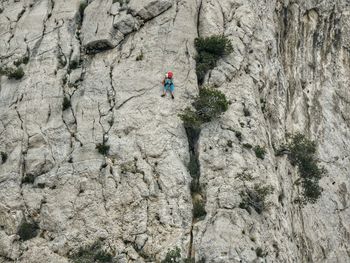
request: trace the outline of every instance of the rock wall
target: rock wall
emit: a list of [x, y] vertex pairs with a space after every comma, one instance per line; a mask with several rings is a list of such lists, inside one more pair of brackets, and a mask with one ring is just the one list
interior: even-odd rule
[[[0, 5], [0, 67], [23, 68], [25, 75], [19, 80], [0, 75], [0, 150], [3, 154], [0, 167], [0, 262], [69, 262], [68, 258], [82, 247], [100, 240], [106, 250], [111, 251], [115, 262], [160, 262], [169, 250], [179, 246], [183, 258], [192, 257], [197, 262], [350, 262], [350, 215], [349, 204], [350, 93], [348, 87], [350, 75], [350, 3], [346, 0], [274, 1], [256, 0], [162, 0], [128, 1], [98, 0], [83, 2], [76, 0], [4, 0]], [[190, 159], [188, 139], [178, 114], [198, 92], [195, 57], [194, 38], [223, 34], [231, 40], [234, 52], [220, 60], [216, 68], [207, 74], [205, 82], [218, 88], [231, 102], [229, 109], [219, 120], [204, 125], [196, 147], [200, 168], [200, 182], [207, 215], [200, 220], [192, 218], [191, 177], [187, 167]], [[286, 140], [287, 133], [301, 132], [317, 142], [317, 156], [328, 173], [320, 182], [324, 192], [316, 204], [303, 205], [296, 201], [301, 191], [297, 169], [291, 165], [286, 156], [275, 156], [276, 151]], [[273, 193], [268, 196], [268, 209], [260, 214], [240, 208], [242, 192], [256, 185], [273, 187]], [[169, 69], [175, 73], [175, 100], [160, 97], [162, 76]], [[35, 227], [35, 235], [25, 241], [18, 234], [25, 221]], [[263, 160], [243, 144], [266, 147], [267, 153]], [[107, 154], [102, 154], [95, 148], [99, 145], [111, 146]]]

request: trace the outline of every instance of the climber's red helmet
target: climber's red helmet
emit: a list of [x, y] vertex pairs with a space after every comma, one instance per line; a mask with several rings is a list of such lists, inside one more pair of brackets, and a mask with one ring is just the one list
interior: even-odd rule
[[172, 79], [173, 75], [173, 72], [169, 71], [168, 70], [167, 77], [170, 79]]

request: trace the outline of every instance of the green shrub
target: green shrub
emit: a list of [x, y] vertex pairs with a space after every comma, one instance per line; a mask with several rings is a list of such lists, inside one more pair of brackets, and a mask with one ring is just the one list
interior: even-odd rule
[[269, 204], [269, 203], [266, 202], [266, 197], [273, 192], [273, 187], [271, 186], [261, 186], [256, 184], [253, 189], [246, 189], [245, 191], [241, 191], [240, 195], [241, 195], [242, 200], [239, 206], [242, 209], [244, 209], [251, 213], [251, 207], [259, 214], [261, 214], [264, 210], [268, 208]]
[[195, 39], [195, 46], [198, 53], [206, 52], [213, 55], [217, 57], [221, 57], [225, 55], [230, 54], [233, 50], [232, 45], [229, 39], [228, 40], [225, 36], [219, 35], [216, 35], [212, 36], [203, 38], [201, 37]]
[[243, 146], [245, 148], [250, 149], [254, 147], [252, 145], [248, 143], [244, 143]]
[[215, 67], [218, 60], [225, 55], [230, 54], [233, 50], [231, 42], [224, 36], [214, 35], [216, 36], [212, 36], [204, 38], [200, 37], [195, 39], [195, 46], [197, 51], [196, 62], [196, 70], [198, 82], [200, 85], [203, 84], [204, 79], [207, 72]]
[[77, 68], [79, 64], [76, 60], [72, 60], [71, 62], [70, 60], [69, 66], [69, 70], [73, 70]]
[[190, 156], [190, 161], [188, 165], [188, 170], [192, 178], [196, 178], [199, 177], [200, 171], [199, 162], [195, 155], [191, 153]]
[[198, 128], [202, 124], [210, 121], [220, 116], [223, 112], [227, 111], [229, 103], [228, 102], [225, 95], [221, 92], [213, 88], [208, 87], [204, 87], [199, 89], [199, 95], [195, 98], [193, 104], [194, 110], [187, 108], [180, 113], [179, 116], [184, 123], [184, 127], [193, 127]]
[[80, 1], [79, 10], [80, 16], [83, 17], [85, 8], [89, 5], [88, 4], [86, 0], [82, 0]]
[[15, 61], [14, 60], [14, 65], [17, 67], [21, 65], [22, 64], [27, 64], [29, 61], [29, 56], [27, 55], [23, 56], [25, 57], [20, 58]]
[[105, 142], [101, 143], [103, 144], [100, 143], [96, 145], [96, 148], [100, 154], [105, 155], [107, 155], [109, 151], [110, 147], [109, 145], [105, 144]]
[[27, 174], [23, 177], [22, 182], [24, 184], [33, 184], [35, 180], [35, 176], [32, 174]]
[[179, 247], [174, 248], [176, 249], [170, 250], [168, 251], [166, 255], [165, 259], [162, 260], [161, 263], [170, 263], [181, 262], [181, 251]]
[[10, 79], [14, 79], [18, 80], [22, 78], [24, 76], [24, 72], [22, 67], [13, 68], [5, 67], [4, 68], [0, 68], [0, 75], [5, 75]]
[[202, 200], [194, 200], [193, 203], [193, 217], [198, 219], [206, 215], [205, 206], [204, 201]]
[[287, 145], [289, 152], [288, 156], [292, 164], [298, 166], [299, 173], [302, 181], [304, 201], [305, 202], [315, 203], [322, 193], [322, 189], [319, 185], [319, 181], [325, 173], [325, 169], [320, 167], [316, 158], [316, 145], [315, 141], [308, 140], [304, 135], [299, 133], [290, 137], [289, 143]]
[[233, 147], [233, 144], [232, 140], [228, 140], [227, 142], [227, 146], [231, 148]]
[[264, 148], [258, 145], [254, 147], [254, 151], [256, 155], [257, 158], [264, 159], [265, 155], [266, 152]]
[[6, 152], [0, 152], [2, 163], [5, 163], [7, 160], [8, 156]]
[[142, 61], [144, 57], [144, 55], [142, 51], [141, 52], [136, 58], [136, 61]]
[[112, 262], [113, 258], [113, 255], [109, 252], [103, 249], [102, 246], [101, 242], [96, 242], [91, 245], [86, 247], [83, 247], [79, 248], [78, 252], [74, 254], [69, 257], [74, 263], [83, 263], [94, 262], [103, 263]]
[[259, 248], [256, 248], [256, 251], [255, 249], [257, 257], [262, 257], [260, 258], [264, 257], [264, 253], [261, 247], [257, 247]]
[[70, 108], [71, 106], [71, 102], [69, 98], [65, 96], [62, 103], [62, 110], [64, 111]]
[[235, 131], [235, 135], [240, 142], [242, 139], [242, 133], [239, 131]]
[[19, 235], [21, 240], [24, 241], [31, 239], [37, 236], [38, 232], [38, 225], [35, 223], [23, 222], [20, 226], [17, 233]]
[[19, 67], [13, 70], [8, 74], [8, 78], [10, 79], [14, 79], [18, 80], [22, 78], [24, 76], [24, 72], [22, 67]]

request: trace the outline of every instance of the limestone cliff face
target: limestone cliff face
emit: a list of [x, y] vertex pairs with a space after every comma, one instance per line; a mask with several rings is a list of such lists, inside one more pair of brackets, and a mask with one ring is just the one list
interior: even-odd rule
[[[183, 258], [192, 257], [197, 262], [350, 262], [350, 89], [350, 4], [348, 0], [270, 0], [141, 0], [120, 1], [106, 0], [88, 1], [86, 9], [78, 0], [3, 0], [0, 4], [0, 67], [22, 67], [25, 75], [18, 80], [2, 74], [0, 81], [0, 150], [3, 154], [0, 167], [0, 262], [69, 262], [69, 256], [82, 247], [99, 240], [113, 255], [113, 262], [161, 262], [169, 249], [180, 247]], [[200, 168], [200, 181], [207, 214], [202, 220], [192, 220], [191, 178], [187, 166], [190, 158], [188, 140], [178, 113], [187, 106], [198, 92], [195, 57], [194, 38], [223, 34], [231, 40], [234, 52], [220, 60], [216, 68], [207, 74], [205, 82], [219, 88], [232, 103], [226, 113], [218, 120], [204, 125], [196, 147]], [[320, 182], [324, 192], [315, 204], [302, 205], [295, 201], [300, 194], [297, 169], [291, 165], [286, 156], [275, 157], [275, 152], [286, 140], [286, 134], [301, 132], [318, 143], [317, 156], [328, 172]], [[257, 184], [274, 187], [273, 193], [268, 196], [269, 208], [260, 214], [240, 208], [241, 192]], [[175, 73], [176, 99], [160, 98], [162, 76], [169, 69]], [[17, 233], [25, 221], [35, 226], [35, 236], [23, 241]], [[264, 146], [267, 150], [264, 160], [257, 158], [253, 150], [243, 147], [243, 143]], [[95, 147], [100, 144], [110, 145], [109, 153], [103, 156]], [[237, 138], [235, 131], [241, 132], [241, 138]]]

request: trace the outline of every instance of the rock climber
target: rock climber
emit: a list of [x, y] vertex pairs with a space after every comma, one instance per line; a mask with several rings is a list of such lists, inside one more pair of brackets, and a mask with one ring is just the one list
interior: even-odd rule
[[170, 71], [168, 71], [165, 75], [165, 77], [162, 82], [163, 86], [163, 95], [162, 93], [161, 97], [165, 97], [167, 91], [170, 91], [172, 99], [174, 99], [174, 87], [175, 89], [173, 82], [173, 73]]

